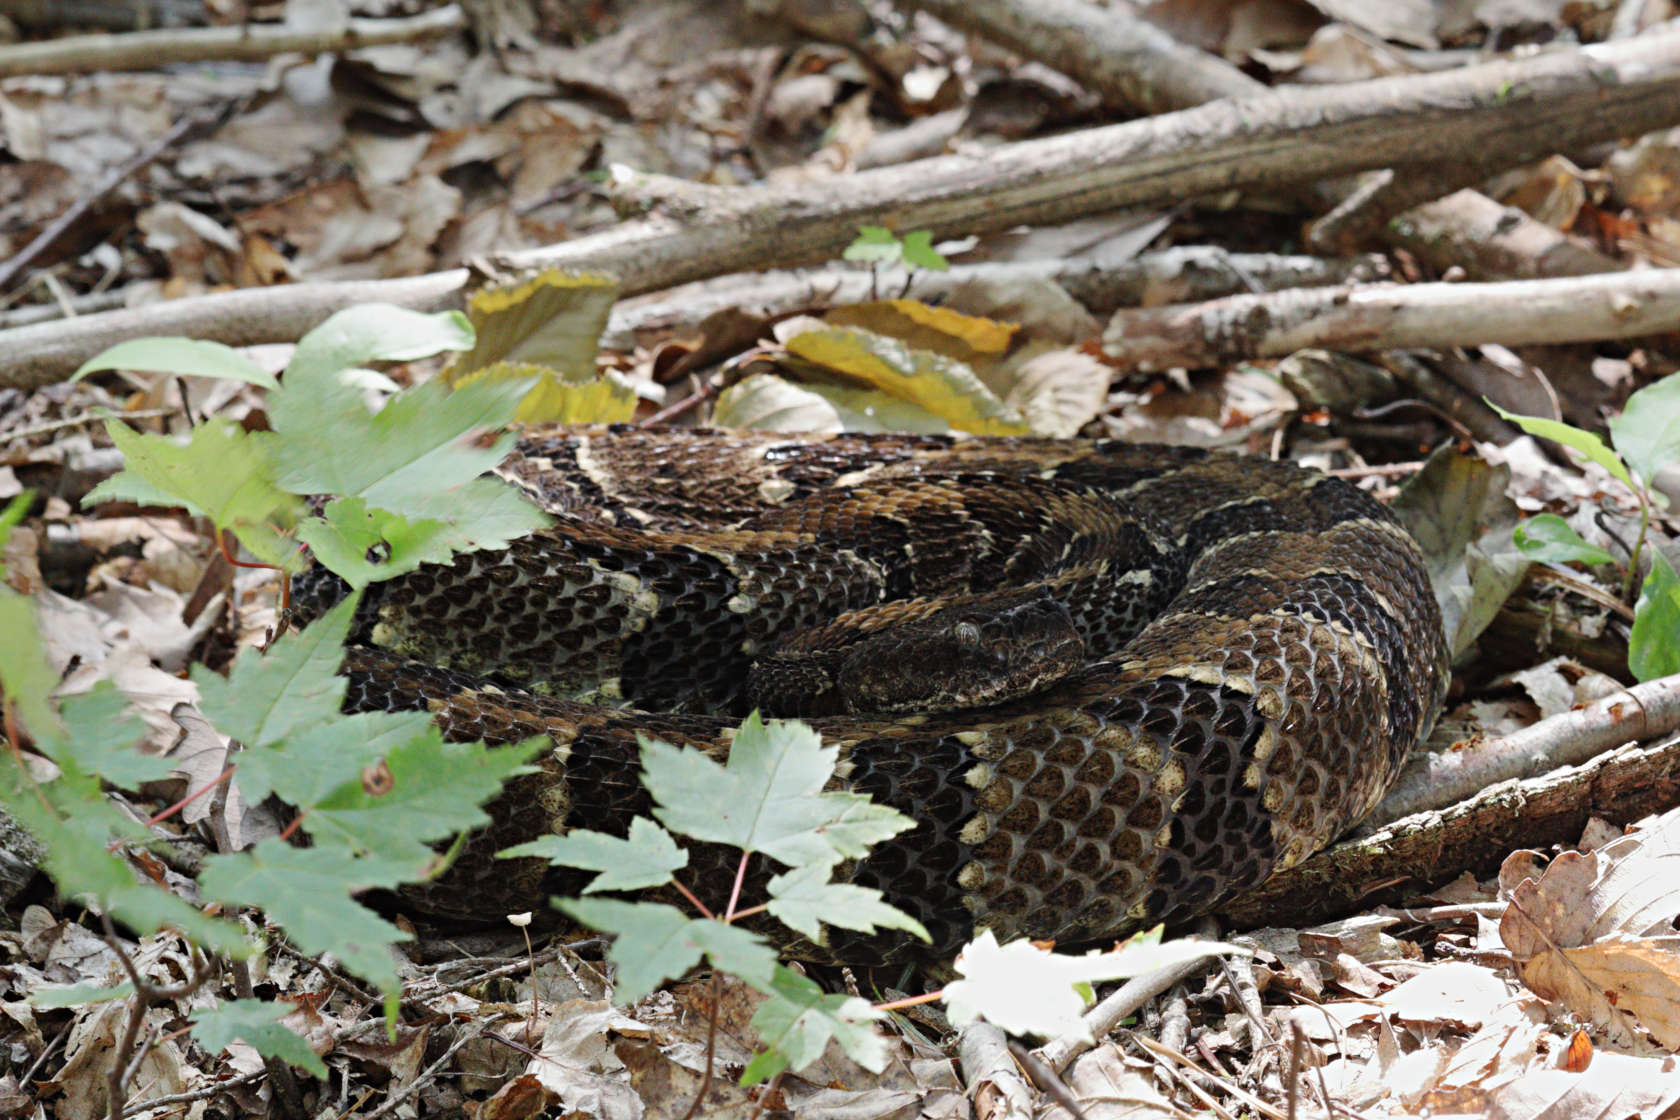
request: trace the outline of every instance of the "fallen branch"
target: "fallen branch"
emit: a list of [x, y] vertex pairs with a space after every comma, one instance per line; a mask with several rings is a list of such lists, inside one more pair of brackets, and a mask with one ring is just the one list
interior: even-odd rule
[[768, 318], [810, 309], [900, 296], [940, 303], [964, 286], [976, 283], [1006, 283], [1041, 278], [1055, 281], [1088, 310], [1105, 314], [1119, 307], [1213, 298], [1234, 292], [1328, 286], [1386, 278], [1387, 262], [1379, 256], [1333, 259], [1295, 255], [1230, 253], [1217, 247], [1183, 246], [1107, 264], [1100, 256], [1028, 260], [955, 266], [943, 272], [884, 269], [874, 273], [851, 265], [730, 275], [621, 301], [613, 310], [604, 336], [610, 345], [625, 344], [638, 335], [691, 328], [713, 313], [732, 309]]
[[1448, 751], [1420, 753], [1408, 764], [1396, 784], [1365, 823], [1364, 831], [1371, 831], [1404, 817], [1448, 806], [1500, 782], [1543, 774], [1563, 766], [1580, 765], [1607, 749], [1662, 737], [1680, 730], [1680, 678], [1661, 678], [1548, 718], [1508, 735], [1461, 744]]
[[[1282, 185], [1389, 165], [1440, 161], [1444, 152], [1471, 151], [1515, 165], [1565, 145], [1637, 134], [1680, 122], [1680, 27], [1617, 44], [1561, 50], [1442, 73], [1267, 93], [1116, 125], [858, 173], [841, 179], [789, 187], [758, 186], [729, 192], [728, 207], [681, 220], [657, 214], [555, 246], [509, 254], [500, 263], [513, 269], [552, 267], [613, 272], [629, 295], [726, 273], [835, 257], [864, 225], [929, 230], [937, 235], [995, 232], [1023, 224], [1046, 224], [1122, 206], [1160, 204], [1236, 187]], [[11, 360], [0, 373], [0, 386], [31, 388], [54, 382], [105, 345], [158, 329], [141, 315], [120, 320], [96, 314], [77, 323], [34, 326], [0, 333], [0, 348]], [[433, 284], [454, 298], [468, 277], [459, 271], [386, 283], [390, 292], [413, 292], [403, 285]], [[256, 324], [231, 325], [245, 343], [296, 338], [295, 323], [244, 338]]]
[[1386, 241], [1413, 254], [1438, 273], [1457, 266], [1474, 280], [1524, 279], [1606, 273], [1625, 269], [1627, 265], [1586, 243], [1533, 218], [1517, 208], [1502, 205], [1476, 191], [1463, 190], [1410, 210], [1388, 222]]
[[1106, 105], [1153, 114], [1191, 107], [1222, 98], [1256, 96], [1268, 88], [1218, 57], [1182, 43], [1162, 29], [1118, 5], [1097, 6], [1085, 0], [906, 0], [904, 6], [924, 10], [952, 27], [972, 32], [1076, 79], [1100, 97]]
[[1372, 835], [1335, 845], [1223, 906], [1219, 916], [1239, 928], [1269, 924], [1308, 925], [1371, 906], [1374, 893], [1411, 894], [1465, 872], [1489, 875], [1511, 850], [1576, 843], [1590, 816], [1621, 824], [1680, 805], [1680, 736], [1649, 747], [1626, 746], [1597, 757], [1590, 762], [1536, 778], [1506, 781], [1448, 809], [1419, 813], [1394, 821]]
[[[954, 26], [970, 31], [1064, 73], [1099, 94], [1106, 104], [1157, 112], [1188, 107], [1221, 98], [1254, 96], [1268, 88], [1219, 58], [1177, 42], [1163, 30], [1114, 6], [1102, 9], [1077, 0], [905, 0]], [[1352, 188], [1341, 182], [1318, 184], [1317, 196], [1335, 205], [1308, 230], [1308, 244], [1321, 253], [1346, 255], [1375, 240], [1411, 248], [1420, 237], [1458, 246], [1469, 257], [1485, 238], [1491, 247], [1474, 259], [1490, 267], [1470, 270], [1474, 278], [1500, 279], [1610, 271], [1620, 266], [1565, 237], [1523, 216], [1529, 228], [1489, 230], [1487, 210], [1501, 211], [1496, 202], [1464, 189], [1483, 180], [1492, 170], [1479, 150], [1463, 150], [1454, 158], [1397, 174], [1389, 169], [1365, 176]], [[1524, 256], [1544, 253], [1551, 257], [1552, 271], [1524, 270]], [[1419, 207], [1457, 191], [1451, 204]], [[1403, 232], [1390, 220], [1404, 214], [1411, 220]], [[1500, 273], [1500, 262], [1518, 266]]]
[[1145, 371], [1214, 367], [1242, 360], [1285, 356], [1303, 348], [1319, 348], [1357, 351], [1501, 344], [1509, 346], [1638, 337], [1680, 329], [1680, 268], [1599, 275], [1483, 284], [1438, 283], [1332, 290], [1326, 289], [1235, 296], [1207, 303], [1117, 311], [1103, 334], [1103, 352], [1121, 367]]
[[396, 43], [408, 43], [464, 31], [467, 20], [459, 7], [451, 5], [413, 17], [388, 19], [353, 19], [336, 28], [307, 30], [281, 25], [253, 25], [126, 32], [118, 35], [80, 35], [0, 47], [0, 77], [154, 69], [167, 64], [204, 61], [263, 61], [287, 52], [314, 55]]

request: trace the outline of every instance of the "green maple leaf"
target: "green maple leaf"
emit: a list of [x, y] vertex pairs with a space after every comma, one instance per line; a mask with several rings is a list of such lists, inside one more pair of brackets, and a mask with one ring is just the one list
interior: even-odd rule
[[741, 1083], [748, 1086], [764, 1080], [787, 1068], [800, 1069], [819, 1058], [830, 1040], [838, 1040], [849, 1057], [863, 1067], [877, 1073], [886, 1067], [887, 1051], [883, 1041], [870, 1024], [886, 1017], [866, 1000], [852, 995], [824, 993], [813, 981], [778, 964], [769, 991], [769, 996], [750, 1020], [769, 1049], [755, 1056], [743, 1072]]
[[239, 752], [235, 781], [249, 803], [256, 804], [272, 793], [293, 806], [316, 806], [346, 782], [408, 742], [429, 733], [433, 728], [429, 712], [371, 712], [326, 716], [315, 726], [289, 732], [285, 738], [273, 745]]
[[458, 537], [450, 525], [433, 519], [410, 519], [398, 514], [370, 507], [364, 498], [351, 498], [329, 501], [320, 517], [311, 518], [299, 525], [298, 538], [310, 548], [317, 561], [345, 579], [354, 589], [364, 588], [368, 583], [391, 578], [427, 563], [444, 563], [453, 554]]
[[802, 866], [772, 878], [768, 885], [770, 914], [785, 924], [815, 941], [821, 941], [823, 923], [855, 930], [867, 931], [877, 928], [891, 928], [909, 931], [925, 941], [932, 940], [925, 928], [913, 918], [884, 901], [880, 890], [856, 885], [830, 882], [834, 865], [815, 863]]
[[687, 865], [688, 855], [662, 827], [647, 818], [637, 817], [632, 820], [627, 839], [587, 829], [574, 829], [563, 836], [547, 835], [501, 852], [503, 858], [530, 857], [544, 858], [555, 864], [603, 872], [584, 887], [584, 893], [649, 889], [667, 884], [675, 871]]
[[545, 736], [517, 745], [490, 750], [481, 743], [461, 744], [443, 742], [440, 730], [429, 724], [416, 736], [383, 754], [385, 780], [372, 789], [358, 776], [312, 804], [303, 825], [317, 844], [337, 843], [356, 851], [376, 851], [427, 862], [429, 842], [491, 821], [480, 805], [495, 795], [509, 776], [526, 770], [525, 762], [551, 741]]
[[265, 562], [281, 566], [296, 565], [296, 547], [278, 533], [276, 525], [290, 522], [298, 511], [297, 499], [275, 485], [272, 466], [259, 439], [228, 420], [212, 419], [194, 427], [186, 444], [165, 436], [135, 432], [116, 420], [107, 421], [106, 430], [124, 456], [125, 470], [98, 485], [83, 499], [85, 504], [121, 499], [145, 505], [181, 506], [212, 521], [220, 529], [232, 530], [252, 553]]
[[827, 863], [863, 856], [871, 845], [913, 827], [913, 821], [888, 807], [873, 805], [865, 795], [822, 790], [833, 773], [838, 754], [837, 748], [822, 746], [818, 735], [805, 724], [789, 721], [763, 722], [755, 712], [742, 724], [733, 741], [725, 767], [698, 751], [642, 737], [643, 782], [658, 804], [655, 814], [670, 830], [699, 840], [721, 843], [766, 854], [786, 864]]
[[399, 979], [388, 947], [411, 936], [350, 897], [353, 892], [375, 887], [388, 888], [419, 878], [425, 868], [418, 860], [357, 856], [336, 847], [299, 849], [270, 837], [247, 851], [206, 857], [199, 882], [206, 898], [263, 909], [306, 954], [333, 953], [347, 968], [381, 987], [393, 1001], [398, 993]]
[[226, 1001], [195, 1015], [191, 1034], [214, 1055], [235, 1041], [244, 1041], [266, 1057], [277, 1057], [324, 1080], [328, 1077], [328, 1069], [303, 1038], [279, 1022], [293, 1009], [288, 1004], [251, 999]]
[[742, 928], [707, 919], [691, 919], [673, 907], [656, 903], [593, 898], [556, 901], [560, 909], [588, 926], [617, 936], [608, 955], [617, 967], [614, 999], [627, 1004], [647, 995], [664, 982], [681, 976], [708, 956], [716, 968], [731, 972], [758, 988], [768, 984], [776, 966], [775, 953], [761, 937]]
[[202, 711], [218, 730], [254, 750], [272, 747], [294, 733], [338, 717], [348, 684], [336, 674], [343, 657], [342, 648], [358, 599], [353, 593], [299, 634], [288, 634], [276, 642], [266, 655], [249, 646], [240, 652], [226, 679], [201, 666], [194, 666], [191, 675], [200, 690]]

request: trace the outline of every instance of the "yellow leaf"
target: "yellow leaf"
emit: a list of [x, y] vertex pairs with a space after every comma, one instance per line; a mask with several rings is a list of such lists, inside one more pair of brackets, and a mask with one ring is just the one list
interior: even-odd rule
[[834, 328], [797, 334], [785, 342], [788, 354], [806, 363], [913, 403], [960, 430], [977, 434], [1025, 434], [1030, 430], [1019, 413], [995, 396], [965, 364], [927, 350], [917, 350], [896, 339], [855, 328]]
[[1008, 350], [1019, 326], [929, 305], [914, 299], [895, 299], [838, 307], [825, 313], [824, 320], [834, 325], [858, 327], [901, 340], [913, 347], [928, 350], [967, 362], [997, 358]]
[[471, 372], [499, 363], [535, 364], [557, 370], [575, 379], [593, 376], [600, 335], [619, 289], [616, 281], [600, 275], [576, 275], [550, 269], [515, 284], [484, 287], [470, 298], [466, 312], [477, 334], [473, 349], [459, 356], [445, 373], [446, 382], [453, 386]]
[[771, 374], [753, 374], [720, 393], [712, 416], [715, 426], [787, 432], [895, 432], [942, 433], [951, 430], [948, 423], [914, 404], [875, 390], [851, 388], [830, 384], [796, 384]]
[[536, 377], [538, 382], [520, 403], [514, 419], [523, 423], [555, 422], [573, 424], [626, 422], [633, 417], [637, 402], [635, 390], [619, 376], [610, 370], [579, 378], [545, 366], [502, 362], [469, 373], [456, 380], [455, 387], [483, 380], [523, 380]]

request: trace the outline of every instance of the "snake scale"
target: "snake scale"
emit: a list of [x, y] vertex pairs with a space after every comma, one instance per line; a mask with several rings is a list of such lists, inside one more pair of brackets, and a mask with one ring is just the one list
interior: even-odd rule
[[[1448, 670], [1441, 620], [1416, 545], [1383, 506], [1350, 484], [1290, 464], [1114, 441], [531, 428], [496, 473], [556, 515], [555, 525], [498, 551], [475, 553], [377, 585], [363, 601], [346, 665], [349, 710], [429, 709], [451, 738], [507, 742], [546, 732], [554, 746], [489, 809], [495, 822], [418, 902], [432, 912], [489, 918], [577, 890], [582, 881], [532, 861], [493, 861], [494, 850], [545, 832], [581, 826], [619, 834], [651, 805], [637, 782], [638, 731], [723, 757], [742, 711], [759, 696], [753, 664], [778, 657], [788, 635], [836, 629], [890, 634], [894, 618], [955, 617], [956, 654], [909, 645], [906, 658], [830, 656], [823, 637], [792, 656], [795, 676], [813, 659], [829, 681], [853, 675], [848, 698], [820, 683], [810, 722], [841, 755], [834, 786], [866, 793], [918, 822], [844, 872], [924, 922], [934, 947], [832, 929], [825, 944], [792, 946], [802, 956], [863, 964], [950, 951], [979, 929], [1078, 944], [1196, 915], [1313, 853], [1372, 809], [1439, 710]], [[1027, 617], [1027, 641], [994, 656], [1029, 674], [1002, 692], [911, 711], [894, 691], [907, 663], [932, 672], [931, 695], [993, 648], [984, 609], [993, 599]], [[734, 862], [702, 848], [683, 875], [701, 897], [727, 895]]]

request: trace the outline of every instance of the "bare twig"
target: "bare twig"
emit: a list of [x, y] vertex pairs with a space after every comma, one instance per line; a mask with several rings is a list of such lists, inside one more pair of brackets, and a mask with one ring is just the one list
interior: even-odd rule
[[[1183, 961], [1128, 981], [1084, 1014], [1084, 1021], [1091, 1038], [1100, 1039], [1149, 1001], [1177, 984], [1206, 969], [1216, 958], [1218, 954], [1210, 953], [1206, 956]], [[1062, 1071], [1075, 1057], [1091, 1048], [1092, 1042], [1076, 1036], [1065, 1036], [1049, 1042], [1038, 1048], [1037, 1053], [1053, 1070]]]
[[0, 47], [0, 77], [34, 74], [81, 73], [149, 69], [172, 63], [214, 60], [263, 61], [284, 53], [319, 54], [396, 43], [407, 43], [463, 31], [467, 22], [460, 8], [452, 5], [411, 17], [391, 19], [351, 19], [342, 27], [313, 30], [280, 25], [259, 25], [138, 31], [112, 36], [72, 36]]
[[157, 159], [166, 151], [191, 134], [220, 125], [239, 102], [233, 101], [221, 105], [215, 112], [185, 115], [168, 130], [80, 197], [50, 222], [25, 246], [10, 258], [0, 264], [0, 290], [9, 286], [16, 277], [91, 209], [98, 200]]
[[1368, 832], [1412, 814], [1446, 806], [1501, 782], [1580, 764], [1608, 749], [1670, 734], [1680, 729], [1680, 675], [1649, 681], [1590, 704], [1561, 713], [1505, 736], [1455, 745], [1452, 751], [1420, 753], [1404, 770], [1398, 782], [1365, 823]]

